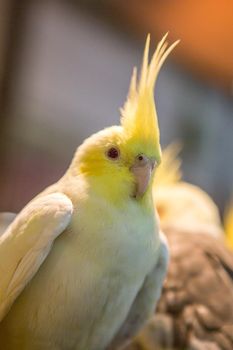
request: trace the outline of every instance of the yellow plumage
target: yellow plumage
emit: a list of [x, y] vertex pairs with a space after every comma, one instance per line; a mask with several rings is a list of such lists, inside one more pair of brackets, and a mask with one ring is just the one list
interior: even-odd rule
[[[147, 152], [147, 154], [155, 155], [157, 163], [159, 164], [161, 160], [161, 154], [158, 122], [154, 98], [154, 89], [158, 74], [165, 60], [169, 54], [180, 41], [177, 41], [167, 48], [168, 45], [166, 41], [167, 33], [158, 45], [150, 63], [148, 63], [149, 48], [150, 42], [150, 35], [148, 35], [146, 42], [141, 70], [140, 81], [137, 84], [137, 69], [134, 68], [129, 90], [127, 101], [121, 111], [122, 116], [121, 121], [129, 146], [131, 142], [135, 147], [139, 146], [138, 142], [140, 141], [141, 145]], [[138, 147], [138, 152], [141, 150]]]
[[224, 227], [226, 235], [226, 240], [227, 244], [232, 251], [233, 249], [233, 199], [230, 204], [228, 206], [225, 213], [224, 218]]

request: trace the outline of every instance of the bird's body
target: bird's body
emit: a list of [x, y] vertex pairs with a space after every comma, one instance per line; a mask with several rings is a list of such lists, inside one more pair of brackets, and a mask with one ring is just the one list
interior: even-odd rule
[[160, 295], [163, 281], [167, 270], [168, 254], [167, 244], [159, 230], [152, 198], [152, 184], [154, 172], [161, 159], [159, 132], [153, 94], [154, 86], [160, 67], [176, 43], [166, 50], [167, 45], [164, 36], [148, 66], [149, 36], [146, 44], [140, 79], [137, 84], [136, 70], [132, 77], [128, 99], [122, 111], [121, 125], [107, 128], [91, 136], [77, 150], [70, 166], [62, 178], [31, 201], [16, 217], [0, 237], [0, 349], [9, 350], [102, 350], [123, 344], [128, 337], [136, 332], [153, 312]]
[[[148, 211], [144, 211], [139, 203], [129, 199], [120, 210], [109, 203], [104, 199], [93, 193], [84, 192], [85, 185], [82, 180], [73, 187], [69, 181], [63, 180], [63, 184], [59, 183], [59, 189], [64, 188], [67, 195], [73, 197], [74, 212], [70, 224], [64, 233], [57, 239], [51, 252], [37, 274], [16, 301], [9, 313], [2, 323], [0, 329], [0, 338], [5, 350], [10, 349], [66, 349], [91, 350], [104, 349], [125, 319], [131, 305], [142, 285], [145, 277], [152, 269], [156, 262], [160, 243], [154, 215]], [[45, 193], [56, 192], [56, 187], [49, 188]], [[106, 323], [109, 331], [105, 331]], [[91, 221], [89, 217], [97, 219]]]

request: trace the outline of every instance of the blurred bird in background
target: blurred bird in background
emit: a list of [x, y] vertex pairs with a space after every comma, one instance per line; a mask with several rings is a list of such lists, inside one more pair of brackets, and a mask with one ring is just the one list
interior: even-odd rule
[[174, 144], [168, 147], [164, 153], [164, 161], [156, 176], [154, 186], [154, 199], [160, 216], [161, 226], [168, 240], [170, 251], [170, 260], [168, 272], [156, 313], [136, 338], [125, 349], [130, 350], [180, 349], [195, 350], [231, 350], [233, 346], [233, 254], [227, 246], [228, 241], [231, 245], [232, 233], [232, 207], [230, 207], [226, 216], [226, 226], [225, 231], [221, 225], [220, 216], [214, 202], [204, 191], [197, 187], [182, 181], [180, 167], [181, 161], [177, 156], [178, 146]]
[[153, 191], [154, 199], [161, 221], [162, 228], [171, 225], [177, 228], [189, 227], [190, 232], [194, 226], [194, 231], [197, 232], [197, 226], [204, 233], [206, 229], [209, 234], [218, 237], [223, 237], [223, 235], [220, 214], [217, 206], [209, 195], [199, 187], [182, 180], [181, 161], [178, 154], [181, 149], [181, 145], [178, 143], [172, 143], [163, 151], [163, 161], [156, 174]]

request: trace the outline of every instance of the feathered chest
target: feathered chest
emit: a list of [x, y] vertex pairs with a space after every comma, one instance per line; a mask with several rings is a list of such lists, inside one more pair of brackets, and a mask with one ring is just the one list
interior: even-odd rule
[[[12, 350], [16, 340], [33, 329], [35, 335], [29, 340], [30, 349], [34, 349], [34, 342], [38, 340], [47, 344], [48, 340], [52, 340], [53, 344], [60, 344], [61, 349], [73, 348], [84, 349], [90, 349], [103, 348], [102, 344], [107, 344], [124, 320], [134, 299], [141, 287], [147, 275], [155, 265], [158, 257], [159, 241], [158, 230], [154, 216], [142, 211], [135, 203], [127, 205], [122, 211], [99, 201], [86, 202], [79, 201], [80, 205], [75, 208], [71, 223], [68, 228], [56, 241], [50, 254], [34, 278], [15, 303], [6, 319], [5, 326], [13, 336]], [[90, 324], [96, 326], [90, 328]], [[106, 334], [106, 324], [108, 330]]]
[[135, 278], [135, 274], [140, 276], [148, 273], [155, 264], [159, 247], [159, 240], [157, 223], [153, 211], [143, 210], [137, 202], [131, 200], [124, 208], [120, 209], [98, 199], [91, 202], [85, 202], [75, 209], [70, 228], [74, 239], [74, 247], [78, 248], [80, 256], [85, 263], [92, 264], [100, 267], [101, 271], [105, 271], [105, 269], [113, 269], [115, 274], [124, 272], [126, 278]]

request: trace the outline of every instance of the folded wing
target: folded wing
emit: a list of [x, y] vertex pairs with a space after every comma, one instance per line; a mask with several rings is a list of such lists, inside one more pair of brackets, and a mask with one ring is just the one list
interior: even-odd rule
[[13, 217], [8, 217], [8, 224], [4, 226], [8, 226], [0, 236], [0, 321], [2, 320], [15, 300], [36, 273], [43, 262], [46, 258], [50, 251], [54, 241], [66, 228], [70, 221], [73, 210], [73, 205], [69, 198], [61, 193], [55, 193], [39, 197], [30, 202], [16, 217], [8, 227], [9, 222]]

